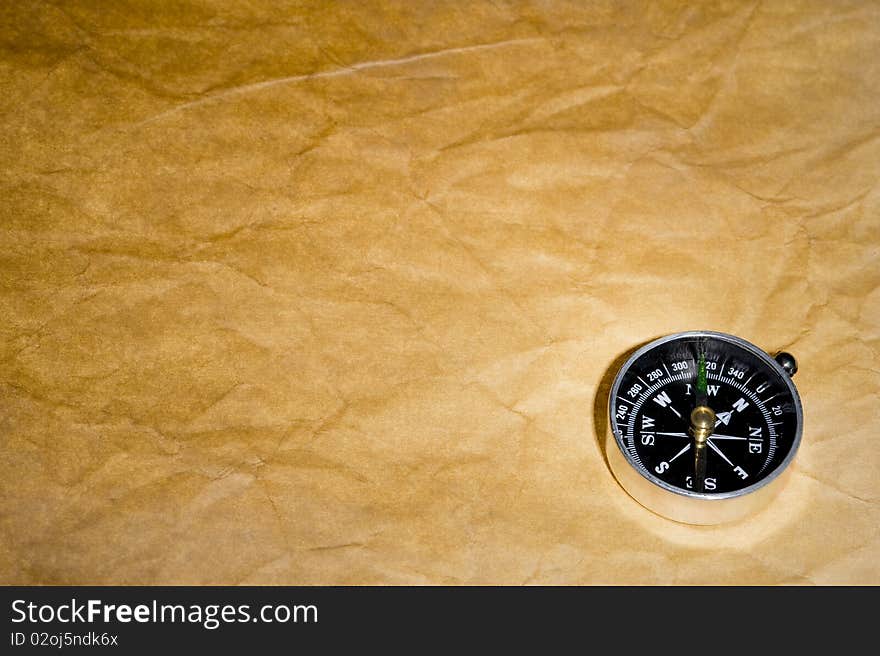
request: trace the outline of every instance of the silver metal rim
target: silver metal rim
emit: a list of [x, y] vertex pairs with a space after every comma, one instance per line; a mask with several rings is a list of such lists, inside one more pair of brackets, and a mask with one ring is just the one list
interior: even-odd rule
[[[620, 368], [615, 377], [609, 398], [608, 414], [613, 434], [618, 447], [629, 465], [645, 478], [659, 487], [672, 493], [685, 497], [709, 500], [718, 500], [739, 497], [755, 491], [769, 484], [785, 471], [795, 457], [801, 441], [803, 422], [803, 413], [800, 397], [788, 373], [767, 353], [753, 344], [741, 338], [725, 333], [710, 331], [687, 331], [668, 335], [652, 341], [635, 351]], [[698, 338], [709, 337], [733, 344], [753, 354], [777, 372], [788, 388], [794, 400], [796, 415], [796, 432], [791, 448], [783, 461], [769, 474], [759, 481], [747, 487], [738, 490], [714, 494], [693, 492], [673, 486], [640, 467], [633, 461], [623, 442], [623, 434], [617, 423], [612, 401], [617, 397], [624, 373], [644, 354], [668, 342], [686, 338]]]

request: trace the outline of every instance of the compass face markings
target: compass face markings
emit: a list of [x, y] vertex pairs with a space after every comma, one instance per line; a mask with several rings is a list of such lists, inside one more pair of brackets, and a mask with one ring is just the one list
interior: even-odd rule
[[763, 450], [764, 439], [763, 432], [763, 426], [753, 427], [750, 425], [747, 426], [749, 435], [747, 439], [749, 453], [754, 454], [760, 454]]
[[661, 391], [658, 395], [654, 397], [653, 401], [662, 407], [667, 408], [677, 416], [677, 417], [681, 418], [682, 416], [676, 408], [672, 405], [672, 401], [669, 395], [666, 391]]
[[697, 361], [700, 350], [704, 353], [706, 369], [704, 400], [716, 413], [715, 431], [708, 437], [704, 491], [708, 494], [734, 493], [759, 482], [782, 463], [794, 443], [797, 427], [796, 403], [779, 372], [753, 353], [734, 343], [710, 337], [684, 337], [663, 344], [642, 354], [620, 376], [616, 385], [620, 402], [612, 411], [612, 426], [619, 443], [632, 464], [646, 476], [682, 490], [693, 490], [694, 462], [689, 416], [696, 403]]

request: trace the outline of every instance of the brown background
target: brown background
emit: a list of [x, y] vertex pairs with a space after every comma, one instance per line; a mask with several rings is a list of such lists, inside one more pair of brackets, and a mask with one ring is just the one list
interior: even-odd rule
[[[658, 3], [265, 3], [185, 0], [178, 2], [4, 2], [0, 37], [2, 209], [0, 263], [0, 580], [12, 583], [880, 583], [880, 448], [877, 435], [880, 331], [880, 6], [870, 2]], [[737, 525], [695, 529], [656, 518], [629, 499], [608, 473], [597, 439], [604, 432], [603, 382], [614, 359], [637, 344], [667, 332], [701, 328], [735, 333], [770, 350], [789, 349], [799, 358], [806, 431], [793, 478], [771, 508]]]

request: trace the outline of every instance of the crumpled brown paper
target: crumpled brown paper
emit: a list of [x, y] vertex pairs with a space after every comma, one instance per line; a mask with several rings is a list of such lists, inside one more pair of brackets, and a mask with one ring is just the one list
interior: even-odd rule
[[[864, 2], [708, 3], [296, 3], [186, 0], [178, 3], [4, 3], [2, 27], [2, 197], [0, 448], [0, 570], [3, 583], [334, 583], [880, 583], [880, 447], [877, 442], [880, 332], [880, 7]], [[805, 416], [804, 442], [788, 487], [769, 509], [737, 525], [701, 529], [675, 524], [644, 511], [617, 486], [603, 460], [604, 400], [616, 356], [651, 338], [684, 329], [715, 329], [797, 355]]]

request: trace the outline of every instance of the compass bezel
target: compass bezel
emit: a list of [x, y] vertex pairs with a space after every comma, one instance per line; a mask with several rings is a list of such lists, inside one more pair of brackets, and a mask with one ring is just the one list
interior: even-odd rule
[[[613, 383], [608, 401], [608, 415], [615, 443], [629, 466], [650, 483], [673, 494], [692, 499], [715, 501], [740, 497], [751, 494], [770, 484], [787, 471], [800, 446], [803, 429], [803, 411], [800, 397], [790, 376], [781, 365], [766, 352], [755, 345], [739, 337], [721, 332], [700, 330], [680, 332], [661, 337], [650, 342], [637, 349], [618, 370]], [[739, 489], [716, 493], [697, 492], [674, 486], [654, 475], [636, 463], [625, 446], [623, 433], [617, 423], [613, 401], [618, 395], [624, 376], [640, 357], [662, 345], [677, 340], [698, 338], [702, 337], [723, 341], [746, 350], [766, 364], [779, 375], [789, 392], [795, 407], [795, 434], [789, 451], [781, 462], [765, 476], [751, 485]]]

